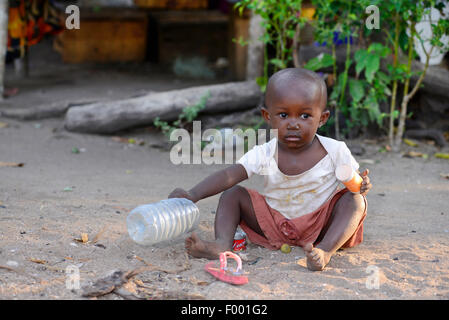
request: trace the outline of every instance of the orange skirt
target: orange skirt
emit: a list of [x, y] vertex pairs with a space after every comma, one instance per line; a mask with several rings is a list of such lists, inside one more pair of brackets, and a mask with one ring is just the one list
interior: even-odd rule
[[[285, 243], [294, 246], [303, 246], [309, 243], [315, 244], [322, 230], [327, 224], [331, 216], [334, 207], [337, 202], [344, 193], [349, 191], [345, 188], [335, 193], [330, 200], [325, 203], [315, 211], [297, 218], [292, 219], [288, 219], [279, 212], [268, 205], [263, 195], [255, 190], [247, 189], [250, 196], [256, 217], [259, 225], [264, 234], [264, 237], [254, 231], [242, 220], [240, 223], [241, 228], [245, 231], [248, 237], [251, 242], [273, 250], [277, 250]], [[363, 222], [366, 216], [367, 204], [366, 198], [364, 196], [365, 204], [365, 210], [363, 215], [355, 232], [342, 247], [344, 248], [353, 247], [357, 245], [363, 241]]]

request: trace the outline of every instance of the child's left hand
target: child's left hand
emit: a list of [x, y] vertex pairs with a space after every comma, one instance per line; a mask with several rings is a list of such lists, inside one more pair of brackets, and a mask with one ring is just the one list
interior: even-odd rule
[[372, 185], [368, 176], [370, 170], [366, 169], [365, 170], [361, 175], [362, 179], [363, 179], [361, 187], [360, 192], [361, 195], [366, 196], [370, 189], [371, 189]]

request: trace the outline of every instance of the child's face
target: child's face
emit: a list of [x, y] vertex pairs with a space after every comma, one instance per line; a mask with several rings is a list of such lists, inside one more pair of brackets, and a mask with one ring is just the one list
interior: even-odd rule
[[310, 145], [314, 138], [318, 128], [326, 122], [329, 116], [329, 111], [323, 110], [321, 98], [318, 94], [311, 98], [309, 94], [305, 94], [292, 89], [276, 90], [267, 91], [265, 104], [266, 108], [262, 109], [262, 115], [272, 128], [278, 130], [278, 142], [289, 149], [297, 149], [298, 151]]

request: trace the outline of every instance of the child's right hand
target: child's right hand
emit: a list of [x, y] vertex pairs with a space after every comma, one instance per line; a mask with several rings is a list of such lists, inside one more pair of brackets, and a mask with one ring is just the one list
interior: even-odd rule
[[192, 202], [196, 202], [196, 200], [191, 193], [181, 188], [177, 188], [171, 192], [168, 197], [169, 198], [185, 198], [191, 200]]

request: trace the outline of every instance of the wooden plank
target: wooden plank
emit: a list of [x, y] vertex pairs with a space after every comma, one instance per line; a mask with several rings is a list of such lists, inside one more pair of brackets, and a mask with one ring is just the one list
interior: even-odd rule
[[156, 9], [169, 9], [173, 10], [192, 9], [207, 9], [208, 5], [208, 0], [134, 0], [134, 3], [139, 7], [149, 8]]
[[243, 46], [238, 43], [238, 39], [242, 39], [247, 42], [249, 38], [249, 31], [250, 15], [248, 11], [244, 11], [243, 15], [241, 16], [235, 11], [230, 12], [229, 29], [229, 55], [230, 69], [232, 76], [234, 80], [246, 80], [247, 63], [248, 57], [247, 50], [247, 46]]
[[229, 19], [228, 15], [224, 14], [219, 11], [215, 10], [200, 10], [196, 11], [155, 11], [149, 13], [151, 17], [156, 20], [159, 25], [180, 24], [194, 24], [227, 23]]
[[147, 19], [129, 20], [110, 20], [89, 18], [81, 21], [81, 28], [77, 30], [66, 30], [58, 36], [55, 45], [62, 54], [63, 61], [69, 63], [96, 62], [116, 62], [139, 61], [144, 61], [146, 55], [147, 33]]
[[[80, 8], [80, 14], [81, 22], [89, 20], [96, 20], [94, 21], [103, 20], [116, 20], [141, 20], [147, 18], [147, 11], [139, 8], [104, 7], [103, 6], [100, 10], [88, 7], [83, 7], [85, 8]], [[66, 15], [61, 14], [61, 18], [65, 19]]]
[[153, 61], [164, 64], [169, 64], [175, 61], [177, 57], [181, 56], [185, 57], [200, 56], [204, 57], [210, 61], [214, 61], [220, 57], [226, 57], [228, 53], [228, 16], [218, 11], [211, 10], [209, 11], [174, 11], [150, 12], [150, 34], [157, 34], [157, 40], [151, 46], [150, 53]]

